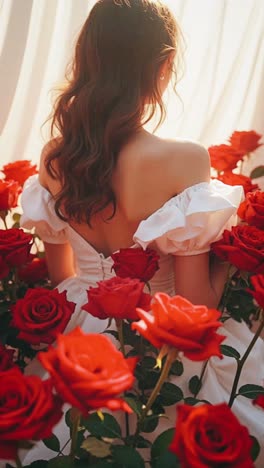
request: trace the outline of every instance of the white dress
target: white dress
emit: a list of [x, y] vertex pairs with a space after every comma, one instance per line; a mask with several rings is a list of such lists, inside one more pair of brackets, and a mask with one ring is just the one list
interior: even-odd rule
[[[135, 246], [140, 245], [144, 248], [154, 241], [160, 255], [160, 268], [151, 281], [151, 293], [161, 291], [175, 296], [174, 281], [173, 255], [193, 255], [209, 251], [211, 243], [220, 238], [224, 229], [236, 224], [236, 211], [243, 196], [243, 188], [238, 186], [234, 187], [226, 185], [216, 179], [208, 183], [200, 183], [188, 188], [165, 203], [162, 207], [140, 223], [134, 236]], [[80, 308], [87, 302], [87, 288], [96, 286], [98, 281], [110, 278], [114, 275], [111, 257], [105, 258], [103, 254], [99, 253], [65, 222], [58, 218], [55, 213], [53, 200], [49, 192], [39, 184], [38, 176], [32, 176], [26, 183], [22, 196], [23, 215], [21, 221], [22, 227], [30, 229], [34, 227], [43, 240], [55, 244], [69, 241], [74, 251], [76, 266], [76, 276], [68, 278], [58, 286], [60, 291], [66, 290], [68, 299], [76, 303], [76, 308], [65, 332], [69, 331], [79, 324], [86, 333], [101, 333], [108, 323], [91, 316]], [[236, 360], [230, 357], [218, 358], [213, 356], [210, 360], [206, 370], [203, 387], [199, 393], [198, 398], [207, 400], [214, 404], [229, 400], [230, 393], [236, 369]], [[248, 427], [250, 434], [255, 435], [263, 448], [255, 466], [264, 468], [264, 411], [252, 405], [252, 401], [244, 397], [237, 397], [232, 408], [242, 424]], [[264, 385], [264, 342], [259, 338], [246, 362], [238, 386], [250, 383]], [[227, 336], [224, 343], [233, 347], [243, 354], [252, 338], [252, 334], [246, 325], [229, 319], [218, 332]], [[182, 388], [185, 396], [191, 396], [187, 386], [191, 376], [200, 374], [203, 363], [189, 361], [183, 357], [184, 375], [174, 378], [173, 382]], [[56, 455], [40, 443], [35, 448], [27, 454], [24, 460], [24, 465], [36, 459], [48, 459]], [[44, 375], [39, 363], [35, 361], [28, 366], [27, 372]], [[167, 428], [175, 425], [175, 407], [170, 407], [168, 412], [169, 420], [166, 424]], [[55, 431], [62, 440], [63, 425], [60, 424]]]

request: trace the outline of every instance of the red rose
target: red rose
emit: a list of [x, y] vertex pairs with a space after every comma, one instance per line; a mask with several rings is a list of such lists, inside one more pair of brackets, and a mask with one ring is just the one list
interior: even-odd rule
[[221, 326], [221, 323], [217, 321], [221, 315], [220, 312], [214, 309], [209, 309], [205, 306], [200, 306], [194, 305], [186, 299], [180, 296], [171, 297], [164, 293], [158, 293], [154, 295], [155, 302], [151, 304], [153, 315], [141, 309], [137, 309], [138, 314], [141, 319], [139, 322], [133, 322], [132, 328], [136, 330], [156, 347], [160, 348], [164, 345], [168, 345], [184, 352], [186, 357], [194, 361], [201, 361], [207, 359], [212, 356], [217, 356], [222, 357], [220, 350], [220, 343], [226, 338], [216, 333], [217, 328]]
[[8, 164], [3, 167], [2, 172], [4, 173], [6, 181], [11, 179], [18, 182], [22, 187], [24, 183], [30, 176], [31, 176], [38, 173], [36, 165], [32, 165], [31, 161], [27, 160], [21, 160], [11, 163]]
[[264, 393], [263, 395], [259, 395], [254, 401], [253, 399], [253, 404], [259, 406], [264, 409]]
[[18, 183], [12, 180], [5, 181], [1, 180], [0, 181], [0, 211], [6, 211], [16, 207], [18, 203], [18, 197], [21, 192], [21, 188]]
[[31, 284], [37, 283], [43, 280], [48, 278], [48, 271], [46, 262], [45, 258], [40, 258], [35, 255], [31, 254], [30, 254], [29, 258], [30, 262], [25, 265], [24, 265], [18, 269], [18, 277], [20, 280], [25, 282]]
[[241, 174], [235, 174], [230, 171], [228, 171], [218, 176], [217, 179], [228, 185], [235, 186], [235, 185], [239, 185], [243, 186], [245, 194], [249, 192], [254, 190], [259, 189], [259, 188], [258, 184], [253, 184], [251, 178]]
[[122, 277], [138, 278], [140, 281], [147, 282], [153, 277], [155, 273], [159, 268], [158, 262], [159, 256], [155, 250], [147, 248], [146, 250], [139, 248], [125, 248], [116, 253], [112, 254], [112, 258], [114, 262], [113, 268], [117, 276]]
[[222, 259], [227, 261], [236, 266], [238, 269], [256, 273], [264, 273], [264, 232], [252, 226], [242, 225], [236, 226], [232, 227], [231, 231], [225, 230], [222, 239], [211, 244], [212, 251]]
[[238, 211], [238, 215], [241, 219], [245, 221], [250, 225], [252, 225], [260, 229], [264, 229], [264, 192], [258, 191], [247, 193], [246, 198], [240, 205]]
[[236, 168], [238, 161], [243, 160], [244, 153], [236, 150], [231, 146], [224, 144], [213, 146], [208, 148], [210, 156], [211, 162], [211, 166], [218, 171], [223, 171], [230, 170]]
[[231, 144], [236, 150], [244, 153], [245, 154], [255, 151], [255, 150], [263, 144], [258, 143], [262, 136], [256, 132], [252, 130], [253, 131], [234, 131], [229, 140]]
[[253, 291], [249, 289], [248, 290], [253, 296], [261, 308], [264, 308], [264, 275], [262, 274], [258, 274], [260, 275], [251, 276], [250, 280], [252, 285], [254, 289]]
[[35, 345], [42, 343], [50, 344], [55, 340], [58, 334], [64, 331], [68, 323], [75, 308], [75, 304], [66, 300], [66, 291], [59, 293], [57, 289], [51, 290], [40, 288], [28, 289], [23, 299], [19, 299], [12, 307], [12, 325], [19, 330], [18, 338]]
[[250, 453], [252, 442], [247, 428], [240, 423], [226, 403], [216, 405], [212, 405], [206, 404], [194, 407], [185, 404], [177, 406], [177, 424], [175, 434], [171, 444], [169, 448], [179, 459], [182, 468], [221, 468], [225, 467], [234, 468], [254, 468]]
[[107, 337], [99, 334], [84, 334], [81, 329], [78, 327], [67, 335], [59, 335], [56, 348], [51, 348], [46, 352], [39, 353], [39, 359], [43, 365], [51, 375], [57, 392], [61, 395], [64, 400], [80, 410], [85, 417], [90, 410], [106, 407], [112, 410], [117, 410], [121, 409], [131, 413], [131, 409], [123, 399], [118, 398], [119, 394], [131, 388], [134, 380], [133, 372], [138, 358], [124, 358], [122, 353], [118, 351]]
[[143, 292], [144, 284], [137, 279], [123, 278], [115, 277], [98, 283], [98, 287], [91, 288], [87, 291], [88, 297], [88, 303], [83, 306], [82, 308], [94, 316], [100, 319], [104, 319], [112, 317], [116, 319], [124, 319], [137, 320], [138, 316], [136, 312], [136, 307], [140, 307], [148, 309], [150, 307], [151, 297], [150, 295]]
[[17, 454], [18, 444], [23, 440], [40, 440], [51, 436], [53, 426], [61, 419], [62, 413], [62, 401], [58, 396], [53, 394], [51, 380], [42, 381], [38, 376], [24, 376], [18, 368], [14, 367], [0, 375], [1, 382], [0, 391], [0, 459], [15, 459]]
[[28, 262], [29, 254], [32, 244], [33, 235], [25, 233], [22, 229], [12, 228], [13, 229], [0, 230], [0, 255], [4, 261], [9, 266], [19, 266]]
[[12, 349], [8, 349], [3, 345], [0, 342], [0, 372], [5, 371], [15, 366], [15, 362], [14, 364], [13, 359], [14, 350]]
[[9, 273], [9, 268], [5, 261], [0, 257], [0, 280], [7, 277]]

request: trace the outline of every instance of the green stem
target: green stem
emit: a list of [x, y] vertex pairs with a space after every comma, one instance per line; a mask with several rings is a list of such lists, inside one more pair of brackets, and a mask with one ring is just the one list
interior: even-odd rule
[[23, 468], [23, 466], [18, 454], [16, 456], [16, 461], [15, 459], [16, 463], [17, 468]]
[[262, 316], [260, 320], [260, 324], [248, 347], [246, 351], [241, 359], [237, 361], [237, 369], [231, 392], [230, 399], [228, 404], [230, 408], [231, 408], [237, 395], [236, 392], [240, 377], [243, 367], [250, 353], [261, 333], [264, 328], [264, 312], [262, 309], [261, 314]]
[[123, 355], [125, 356], [124, 338], [123, 327], [123, 320], [119, 319], [115, 319], [116, 323], [118, 334], [120, 344], [120, 348]]
[[80, 422], [80, 413], [77, 409], [73, 408], [75, 409], [72, 408], [72, 412], [74, 412], [72, 419], [73, 424], [72, 427], [71, 441], [70, 456], [72, 463], [73, 466], [74, 464], [76, 449], [77, 442], [78, 430]]

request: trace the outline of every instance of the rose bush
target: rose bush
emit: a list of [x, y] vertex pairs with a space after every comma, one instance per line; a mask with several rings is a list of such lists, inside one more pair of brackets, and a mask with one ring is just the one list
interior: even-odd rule
[[12, 180], [5, 181], [1, 180], [0, 181], [0, 211], [4, 211], [4, 212], [13, 208], [17, 207], [18, 201], [18, 197], [21, 192], [21, 189], [19, 185], [16, 181]]
[[246, 199], [242, 202], [238, 210], [238, 216], [244, 221], [250, 225], [252, 225], [260, 229], [264, 229], [264, 192], [256, 191], [251, 193], [251, 192], [246, 195]]
[[11, 267], [15, 267], [20, 266], [26, 263], [29, 257], [31, 247], [33, 238], [31, 234], [26, 233], [21, 229], [14, 228], [12, 229], [4, 230], [0, 230], [0, 255], [6, 264]]
[[220, 468], [224, 467], [235, 468], [254, 468], [254, 464], [250, 456], [250, 451], [252, 444], [249, 434], [248, 429], [240, 423], [226, 403], [212, 406], [207, 404], [196, 407], [191, 407], [187, 405], [181, 405], [177, 407], [177, 425], [173, 440], [170, 446], [170, 450], [177, 455], [181, 463], [181, 468]]
[[7, 180], [12, 180], [18, 182], [22, 187], [24, 183], [31, 175], [37, 174], [37, 166], [32, 164], [31, 161], [27, 160], [21, 160], [11, 163], [7, 164], [3, 166], [2, 171], [4, 173], [6, 181]]
[[210, 157], [211, 162], [211, 166], [218, 171], [223, 171], [230, 170], [234, 169], [239, 161], [243, 159], [244, 153], [235, 149], [230, 145], [224, 144], [212, 146], [208, 149]]
[[238, 185], [242, 185], [244, 189], [245, 194], [254, 190], [260, 189], [259, 188], [258, 184], [256, 184], [252, 183], [252, 181], [250, 177], [241, 174], [237, 174], [230, 171], [227, 171], [222, 174], [218, 175], [217, 179], [226, 184], [229, 185], [233, 186]]
[[24, 440], [40, 440], [51, 436], [54, 425], [61, 419], [62, 413], [62, 401], [59, 396], [53, 394], [51, 380], [42, 381], [38, 376], [24, 376], [19, 369], [16, 367], [0, 374], [1, 383], [0, 390], [0, 459], [16, 459], [19, 444]]
[[113, 264], [113, 268], [117, 276], [124, 277], [136, 278], [145, 283], [149, 281], [154, 275], [159, 268], [159, 256], [155, 250], [148, 248], [144, 250], [140, 248], [129, 248], [125, 249], [122, 249], [111, 256], [114, 262]]
[[23, 265], [19, 268], [17, 272], [19, 280], [23, 281], [26, 283], [31, 284], [38, 283], [44, 280], [48, 280], [48, 271], [46, 262], [45, 258], [39, 258], [37, 255], [31, 254], [29, 256], [29, 262]]
[[264, 231], [258, 229], [253, 226], [239, 225], [231, 228], [231, 231], [225, 230], [222, 239], [213, 243], [212, 246], [212, 251], [222, 259], [226, 260], [237, 267], [238, 269], [250, 272], [260, 273], [264, 273]]
[[205, 306], [195, 306], [183, 297], [179, 296], [171, 297], [164, 293], [158, 293], [154, 295], [154, 301], [151, 306], [152, 314], [141, 309], [136, 309], [141, 320], [132, 324], [132, 328], [140, 333], [156, 347], [161, 348], [164, 344], [175, 348], [179, 351], [183, 351], [186, 357], [192, 360], [197, 361], [206, 359], [213, 355], [221, 357], [220, 344], [225, 338], [215, 332], [222, 325], [218, 320], [221, 314], [217, 310], [209, 309]]
[[92, 315], [101, 319], [111, 318], [122, 319], [137, 320], [138, 318], [136, 310], [136, 307], [140, 307], [148, 309], [150, 307], [151, 297], [150, 295], [143, 292], [144, 284], [137, 279], [123, 278], [114, 277], [108, 280], [102, 281], [98, 283], [98, 287], [89, 289], [87, 293], [88, 297], [88, 303], [81, 307]]
[[75, 304], [66, 300], [66, 291], [59, 293], [57, 289], [49, 290], [39, 287], [34, 289], [28, 289], [24, 297], [16, 302], [11, 308], [12, 318], [11, 325], [18, 329], [18, 337], [30, 344], [37, 345], [42, 343], [51, 344], [56, 338], [58, 334], [64, 331], [68, 323], [75, 308]]
[[57, 339], [57, 348], [51, 347], [47, 352], [39, 353], [39, 359], [51, 376], [55, 387], [60, 396], [67, 402], [77, 408], [86, 416], [91, 410], [105, 407], [111, 410], [117, 410], [121, 409], [131, 413], [131, 409], [123, 399], [119, 398], [120, 393], [131, 388], [134, 381], [133, 371], [137, 362], [137, 358], [133, 357], [125, 359], [121, 352], [116, 349], [116, 348], [106, 336], [91, 334], [87, 335], [78, 327], [66, 336], [59, 335]]
[[234, 131], [231, 136], [229, 140], [231, 144], [231, 146], [237, 150], [238, 151], [244, 153], [242, 154], [247, 154], [255, 151], [258, 147], [263, 146], [260, 142], [262, 135], [252, 130], [250, 131]]

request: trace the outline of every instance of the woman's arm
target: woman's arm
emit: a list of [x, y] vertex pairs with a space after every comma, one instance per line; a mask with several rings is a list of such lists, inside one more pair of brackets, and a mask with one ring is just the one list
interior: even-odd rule
[[216, 258], [215, 257], [211, 263], [209, 253], [207, 253], [189, 256], [175, 256], [175, 293], [185, 297], [193, 303], [199, 305], [203, 304], [210, 308], [217, 308], [221, 298], [227, 278], [229, 266], [229, 263], [223, 263]]
[[55, 287], [61, 282], [67, 278], [71, 276], [75, 275], [74, 260], [73, 252], [71, 247], [69, 243], [59, 244], [53, 244], [44, 242], [45, 252], [48, 269], [50, 279], [53, 287]]

